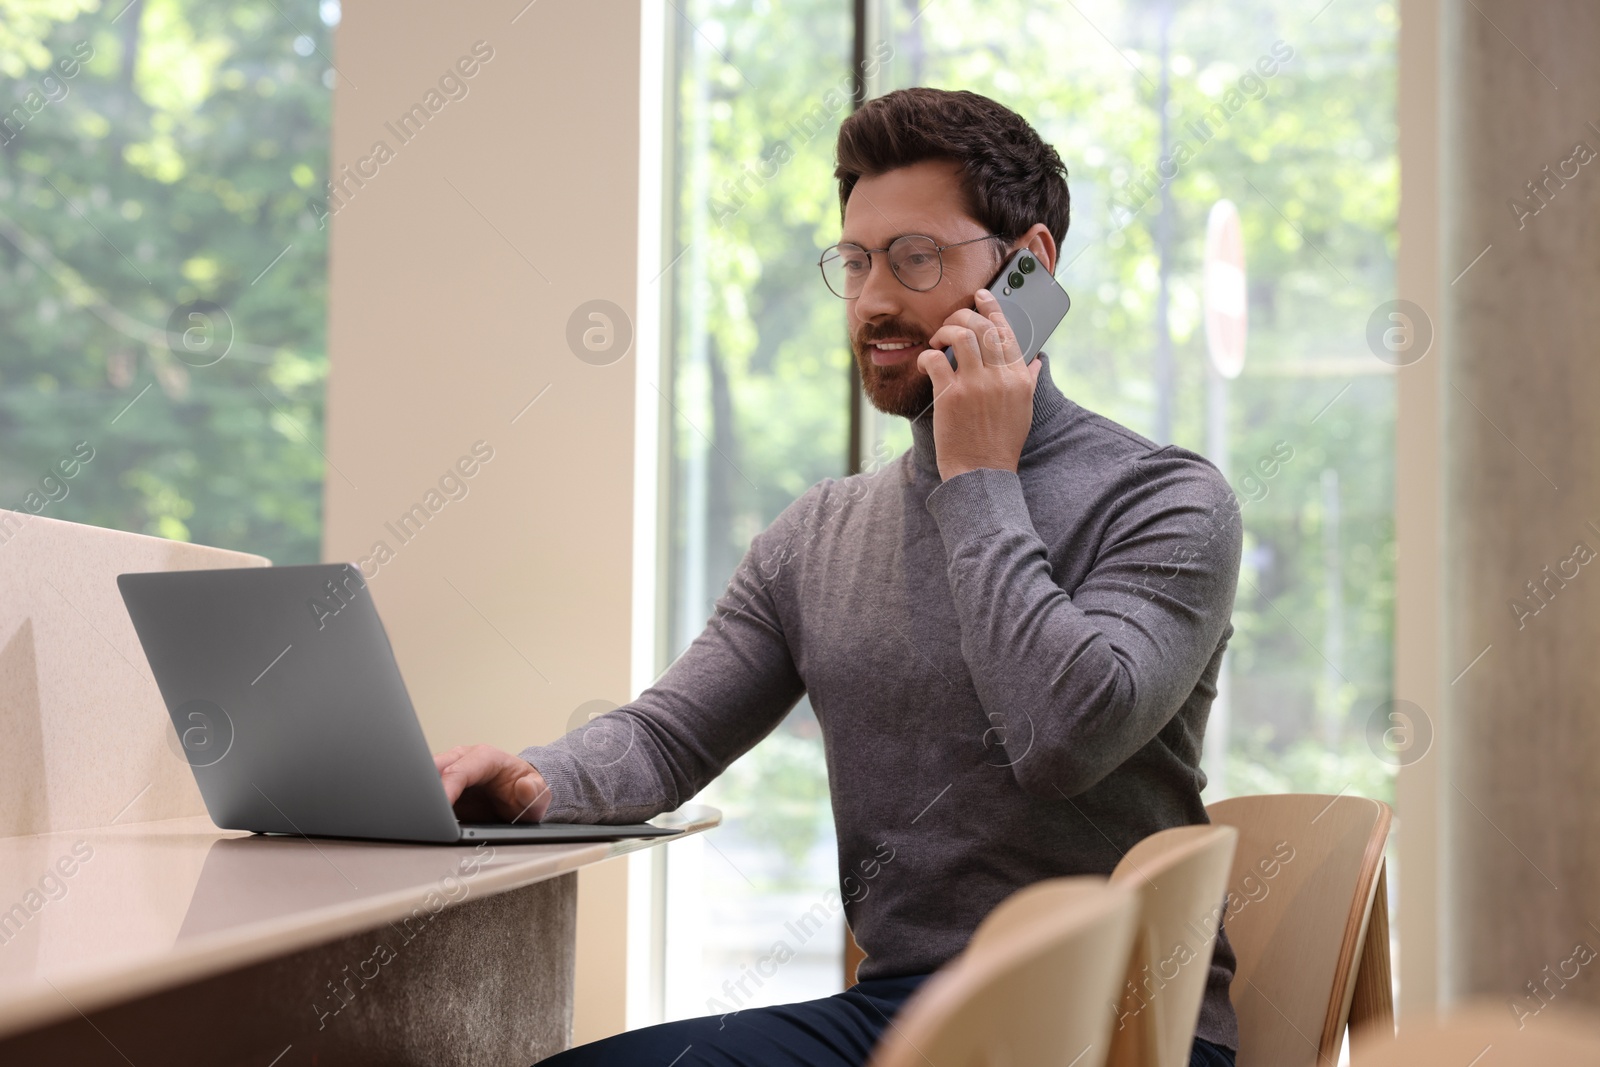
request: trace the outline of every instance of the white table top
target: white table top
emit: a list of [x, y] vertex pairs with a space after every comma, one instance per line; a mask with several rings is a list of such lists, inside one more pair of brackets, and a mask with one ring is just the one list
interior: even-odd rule
[[[525, 885], [681, 836], [620, 841], [535, 844], [423, 845], [254, 835], [218, 829], [203, 816], [0, 839], [0, 1037], [326, 942], [408, 916], [419, 906], [430, 911]], [[695, 833], [719, 824], [722, 815], [714, 808], [692, 804], [651, 821]]]

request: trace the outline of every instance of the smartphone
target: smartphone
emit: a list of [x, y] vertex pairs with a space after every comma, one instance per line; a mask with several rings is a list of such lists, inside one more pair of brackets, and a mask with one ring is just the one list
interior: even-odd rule
[[[1025, 247], [1016, 251], [1003, 265], [987, 287], [992, 292], [1015, 335], [1025, 364], [1030, 363], [1070, 309], [1070, 298], [1030, 250]], [[943, 349], [953, 370], [958, 366], [951, 346]]]

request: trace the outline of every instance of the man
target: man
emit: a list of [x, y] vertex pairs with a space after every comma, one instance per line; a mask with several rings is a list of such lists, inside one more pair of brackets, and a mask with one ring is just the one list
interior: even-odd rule
[[[1072, 402], [1053, 383], [1048, 356], [1025, 365], [987, 283], [1010, 252], [1025, 246], [1052, 272], [1070, 217], [1063, 162], [1019, 115], [977, 94], [914, 87], [868, 102], [842, 124], [837, 145], [843, 256], [824, 253], [824, 278], [846, 308], [855, 359], [873, 405], [911, 420], [914, 448], [880, 470], [816, 484], [754, 539], [703, 633], [638, 700], [521, 757], [476, 745], [436, 757], [446, 789], [462, 816], [632, 823], [682, 805], [774, 728], [804, 692], [824, 732], [847, 920], [867, 956], [851, 991], [816, 1001], [645, 1028], [571, 1050], [545, 1062], [572, 1067], [588, 1064], [863, 1064], [893, 1015], [926, 976], [960, 951], [985, 915], [1014, 891], [1049, 876], [1109, 872], [1132, 844], [1165, 827], [1206, 822], [1199, 757], [1234, 600], [1242, 537], [1237, 500], [1217, 470], [1194, 452], [1155, 443]], [[1224, 934], [1217, 941], [1190, 1063], [1233, 1065], [1238, 1033], [1228, 994], [1235, 959]]]

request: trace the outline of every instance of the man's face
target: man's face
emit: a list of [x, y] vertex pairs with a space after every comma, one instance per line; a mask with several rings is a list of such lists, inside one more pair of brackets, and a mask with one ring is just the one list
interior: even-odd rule
[[[873, 253], [870, 273], [858, 298], [846, 301], [852, 347], [867, 396], [875, 407], [887, 414], [913, 418], [930, 409], [933, 401], [932, 380], [917, 367], [916, 357], [928, 348], [926, 341], [954, 311], [972, 306], [976, 290], [989, 283], [1004, 259], [1007, 243], [990, 239], [943, 251], [943, 277], [933, 289], [921, 293], [906, 287], [894, 276], [883, 253]], [[960, 165], [950, 160], [929, 160], [858, 180], [846, 204], [841, 240], [877, 250], [904, 234], [925, 234], [942, 246], [983, 236], [987, 230], [967, 213], [967, 202], [960, 183]]]

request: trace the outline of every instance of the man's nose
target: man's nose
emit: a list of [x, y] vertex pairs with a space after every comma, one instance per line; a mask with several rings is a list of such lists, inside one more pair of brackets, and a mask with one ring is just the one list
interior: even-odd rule
[[856, 313], [863, 321], [871, 321], [900, 314], [902, 307], [902, 294], [906, 291], [891, 269], [885, 253], [873, 254], [868, 275], [856, 300]]

